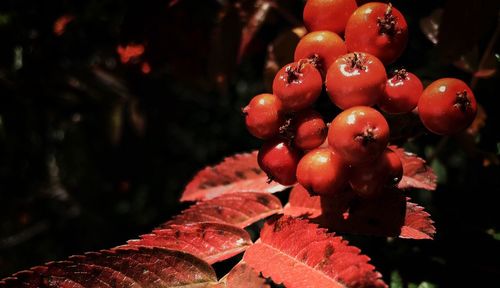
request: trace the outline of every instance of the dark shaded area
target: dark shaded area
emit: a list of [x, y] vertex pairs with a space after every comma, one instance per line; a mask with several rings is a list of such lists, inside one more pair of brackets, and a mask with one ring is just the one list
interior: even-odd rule
[[[0, 278], [22, 269], [82, 252], [115, 246], [150, 230], [188, 206], [177, 202], [184, 186], [198, 170], [231, 154], [258, 148], [262, 143], [248, 135], [239, 109], [254, 95], [265, 91], [270, 76], [267, 54], [269, 45], [290, 32], [301, 20], [302, 1], [277, 0], [260, 21], [250, 21], [254, 12], [266, 5], [267, 1], [177, 0], [128, 1], [106, 0], [68, 1], [3, 0], [0, 7]], [[438, 233], [435, 242], [424, 242], [361, 237], [352, 239], [372, 260], [388, 281], [392, 271], [398, 270], [406, 283], [428, 281], [448, 288], [467, 283], [500, 283], [500, 212], [497, 199], [500, 170], [493, 160], [486, 164], [484, 158], [498, 156], [500, 123], [497, 101], [499, 91], [498, 76], [477, 80], [473, 91], [488, 115], [486, 125], [475, 139], [458, 136], [447, 139], [427, 134], [412, 139], [406, 147], [422, 156], [434, 158], [432, 164], [441, 180], [438, 190], [431, 193], [416, 191], [408, 192], [413, 200], [428, 209], [436, 222]], [[461, 1], [392, 1], [406, 16], [410, 29], [410, 42], [404, 56], [389, 69], [403, 66], [421, 77], [425, 84], [440, 77], [449, 76], [471, 81], [472, 74], [452, 64], [450, 57], [464, 55], [471, 67], [477, 66], [481, 55], [486, 50], [497, 25], [498, 5], [491, 1]], [[440, 35], [441, 43], [436, 48], [421, 31], [419, 21], [441, 7], [445, 7], [446, 30]], [[144, 54], [122, 62], [117, 49], [131, 44], [144, 44]], [[318, 103], [318, 109], [330, 121], [337, 110], [324, 96]], [[288, 63], [291, 51], [275, 44], [277, 63]], [[53, 25], [64, 14], [72, 17], [62, 33]], [[250, 40], [239, 64], [237, 60], [241, 39]], [[465, 23], [472, 23], [467, 32], [457, 31]], [[217, 266], [220, 270], [227, 271], [223, 263]], [[497, 42], [491, 51], [499, 53]], [[400, 118], [393, 123], [406, 123]], [[250, 38], [253, 27], [257, 33]]]

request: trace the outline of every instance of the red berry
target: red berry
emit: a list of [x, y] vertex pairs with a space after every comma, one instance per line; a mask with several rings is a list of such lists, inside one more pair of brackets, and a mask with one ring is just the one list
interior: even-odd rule
[[326, 125], [322, 117], [319, 113], [312, 109], [308, 109], [300, 112], [295, 117], [293, 126], [295, 130], [294, 141], [294, 145], [298, 148], [304, 150], [310, 150], [318, 147], [325, 141], [327, 134], [328, 130]]
[[365, 4], [357, 9], [348, 20], [345, 32], [345, 39], [348, 50], [352, 52], [357, 51], [370, 53], [377, 57], [385, 64], [389, 64], [395, 61], [401, 55], [405, 48], [408, 40], [408, 29], [406, 21], [403, 15], [395, 8], [390, 4], [374, 2]]
[[396, 71], [395, 75], [387, 81], [385, 88], [385, 92], [378, 105], [385, 112], [394, 114], [403, 113], [407, 113], [413, 110], [417, 105], [423, 90], [423, 86], [419, 78], [415, 75], [406, 71], [405, 69], [397, 70]]
[[305, 5], [303, 15], [304, 24], [309, 31], [327, 30], [341, 35], [345, 29], [347, 21], [351, 15], [356, 9], [357, 5], [355, 0], [308, 0]]
[[395, 186], [402, 179], [403, 173], [403, 169], [401, 161], [398, 155], [390, 149], [386, 148], [382, 155], [375, 162], [358, 166], [352, 168], [349, 182], [354, 191], [356, 191], [360, 196], [368, 198], [379, 196], [391, 186]]
[[296, 63], [294, 62], [284, 66], [276, 75], [273, 82], [273, 92], [281, 101], [284, 109], [292, 111], [297, 111], [309, 107], [316, 101], [322, 90], [322, 78], [320, 72], [311, 64], [304, 60]]
[[389, 138], [389, 127], [387, 121], [381, 113], [370, 107], [362, 106], [358, 106], [346, 110], [337, 115], [332, 122], [329, 128], [328, 137], [328, 143], [349, 165], [357, 165], [374, 161], [380, 156], [387, 146]]
[[302, 59], [310, 59], [317, 69], [325, 75], [328, 68], [338, 57], [347, 53], [347, 49], [342, 38], [335, 33], [328, 31], [315, 31], [317, 32], [312, 32], [306, 35], [300, 40], [295, 49], [294, 60], [298, 61]]
[[265, 93], [255, 96], [245, 108], [243, 108], [243, 112], [245, 115], [245, 120], [248, 131], [254, 136], [261, 139], [268, 139], [278, 134], [280, 126], [283, 124], [283, 120], [281, 116], [281, 109], [282, 105], [280, 100], [274, 95]]
[[296, 170], [300, 157], [298, 151], [290, 146], [287, 140], [277, 138], [268, 141], [262, 146], [258, 154], [258, 163], [262, 170], [267, 173], [269, 179], [277, 182], [283, 185], [293, 185], [296, 181]]
[[328, 148], [320, 148], [311, 151], [304, 155], [300, 161], [297, 168], [297, 179], [300, 184], [310, 192], [314, 194], [327, 195], [332, 195], [342, 190], [347, 182], [348, 169], [339, 155], [335, 153]]
[[383, 94], [387, 79], [385, 68], [381, 62], [375, 57], [367, 53], [351, 53], [340, 57], [332, 64], [328, 70], [326, 77], [326, 89], [331, 101], [341, 109], [346, 109], [355, 106], [372, 106], [378, 103]]
[[447, 135], [456, 133], [464, 129], [470, 125], [474, 119], [477, 111], [477, 104], [474, 95], [468, 85], [460, 80], [452, 78], [442, 78], [431, 83], [423, 92], [418, 103], [418, 112], [421, 120], [425, 127], [436, 134]]

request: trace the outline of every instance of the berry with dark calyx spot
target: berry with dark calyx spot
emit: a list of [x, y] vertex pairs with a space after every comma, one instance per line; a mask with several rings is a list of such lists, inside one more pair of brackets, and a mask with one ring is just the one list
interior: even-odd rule
[[386, 65], [392, 63], [401, 55], [405, 48], [408, 41], [408, 29], [406, 21], [402, 13], [390, 4], [372, 2], [361, 6], [352, 14], [347, 23], [345, 33], [345, 40], [348, 51], [352, 52], [356, 51], [369, 53], [379, 58]]
[[412, 111], [417, 105], [423, 90], [423, 86], [422, 83], [418, 77], [412, 73], [408, 72], [405, 69], [395, 70], [395, 74], [392, 78], [388, 79], [383, 96], [380, 100], [378, 107], [385, 112], [392, 114], [407, 113]]
[[375, 161], [378, 159], [387, 146], [389, 138], [389, 127], [387, 121], [381, 113], [371, 107], [361, 106], [357, 106], [346, 110], [337, 115], [332, 122], [329, 128], [328, 137], [328, 142], [331, 148], [341, 156], [347, 164], [354, 166]]
[[418, 111], [420, 119], [426, 128], [432, 132], [441, 135], [448, 135], [457, 133], [469, 126], [475, 118], [477, 110], [477, 105], [475, 97], [468, 85], [459, 79], [451, 78], [443, 78], [435, 81], [425, 88], [418, 102]]
[[297, 180], [302, 186], [312, 194], [325, 195], [332, 195], [343, 190], [347, 182], [348, 176], [348, 168], [345, 164], [340, 156], [328, 148], [319, 148], [310, 151], [302, 157], [297, 168]]
[[325, 141], [327, 134], [328, 130], [326, 125], [321, 115], [317, 111], [310, 109], [298, 112], [293, 121], [293, 128], [295, 132], [293, 142], [296, 148], [303, 150], [310, 150], [318, 147]]
[[270, 180], [275, 181], [283, 185], [291, 185], [296, 183], [296, 170], [300, 157], [299, 152], [290, 145], [288, 140], [280, 138], [277, 138], [266, 141], [259, 151], [258, 156], [258, 163], [261, 168], [268, 176]]
[[355, 0], [308, 0], [305, 5], [303, 12], [303, 16], [304, 24], [308, 31], [312, 31], [327, 30], [339, 34], [343, 34], [348, 20], [351, 15], [356, 9], [357, 5]]
[[305, 35], [299, 42], [295, 48], [294, 59], [296, 61], [303, 59], [308, 59], [324, 76], [329, 67], [338, 57], [347, 53], [347, 49], [344, 42], [340, 36], [333, 32], [327, 31], [316, 31]]
[[387, 76], [384, 65], [375, 57], [367, 53], [360, 53], [354, 52], [340, 57], [332, 64], [328, 70], [326, 77], [326, 90], [332, 102], [341, 109], [345, 109], [356, 106], [372, 106], [378, 103], [380, 98], [383, 96], [384, 90], [387, 80]]
[[283, 124], [283, 118], [281, 114], [282, 105], [280, 100], [274, 94], [263, 93], [265, 94], [260, 94], [254, 97], [247, 106], [242, 109], [245, 116], [245, 121], [248, 131], [254, 136], [260, 139], [268, 139], [273, 137], [278, 134], [280, 126]]
[[403, 175], [403, 169], [401, 161], [398, 155], [387, 147], [380, 157], [375, 162], [353, 167], [351, 171], [349, 183], [354, 191], [363, 198], [374, 198], [381, 195], [399, 183]]
[[323, 81], [320, 72], [310, 63], [306, 60], [302, 60], [298, 62], [294, 62], [284, 66], [276, 75], [273, 82], [273, 92], [281, 101], [284, 109], [288, 111], [298, 111], [306, 108], [312, 105], [316, 101], [322, 90]]

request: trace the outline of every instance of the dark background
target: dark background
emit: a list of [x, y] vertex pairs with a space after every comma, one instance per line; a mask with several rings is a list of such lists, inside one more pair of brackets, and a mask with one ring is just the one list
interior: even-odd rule
[[[191, 0], [135, 1], [102, 0], [74, 1], [2, 0], [0, 4], [0, 278], [25, 268], [78, 253], [115, 246], [149, 231], [187, 206], [177, 203], [184, 186], [199, 169], [218, 162], [225, 156], [258, 148], [262, 144], [246, 132], [240, 110], [254, 94], [269, 91], [268, 84], [276, 69], [290, 61], [297, 38], [292, 29], [301, 26], [302, 0], [255, 1]], [[421, 127], [411, 125], [399, 118], [393, 119], [394, 141], [428, 159], [440, 178], [436, 192], [411, 191], [411, 198], [431, 212], [438, 231], [435, 242], [364, 237], [351, 238], [373, 261], [388, 282], [402, 278], [405, 284], [425, 281], [444, 287], [467, 283], [500, 283], [500, 211], [496, 197], [499, 192], [500, 176], [497, 155], [500, 148], [500, 122], [498, 110], [498, 75], [490, 73], [498, 67], [498, 43], [493, 37], [498, 31], [498, 4], [493, 1], [408, 1], [391, 2], [405, 15], [410, 27], [410, 41], [404, 56], [387, 70], [403, 66], [421, 77], [425, 84], [440, 77], [451, 76], [472, 83], [478, 102], [483, 105], [487, 119], [479, 133], [463, 134], [445, 138], [421, 133]], [[116, 50], [130, 44], [144, 44], [145, 52], [124, 64]], [[440, 8], [442, 12], [438, 46], [429, 40], [437, 31], [424, 19]], [[336, 110], [324, 96], [317, 107], [329, 121]], [[63, 14], [73, 17], [63, 31], [54, 31], [54, 24]], [[152, 69], [148, 74], [142, 71], [146, 64]]]

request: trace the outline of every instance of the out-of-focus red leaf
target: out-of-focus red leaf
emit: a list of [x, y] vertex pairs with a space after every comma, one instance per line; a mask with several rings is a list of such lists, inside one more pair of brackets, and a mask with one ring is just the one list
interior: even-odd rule
[[396, 146], [390, 146], [389, 148], [393, 150], [396, 154], [397, 153], [401, 160], [403, 165], [403, 177], [397, 187], [401, 189], [414, 188], [429, 190], [436, 190], [436, 185], [437, 177], [433, 170], [428, 166], [426, 165], [426, 161], [412, 153], [404, 151], [405, 150]]
[[53, 31], [53, 32], [56, 36], [60, 36], [63, 35], [66, 30], [66, 26], [76, 18], [72, 15], [64, 15], [60, 17], [54, 22]]
[[139, 57], [144, 53], [145, 49], [143, 44], [138, 44], [130, 43], [125, 46], [119, 45], [117, 48], [117, 53], [118, 53], [120, 57], [120, 61], [123, 63], [127, 63], [131, 61], [133, 59], [135, 59]]
[[227, 274], [219, 281], [222, 285], [217, 287], [224, 288], [269, 288], [270, 286], [264, 282], [266, 282], [264, 278], [260, 277], [258, 273], [254, 269], [244, 262], [241, 262], [234, 267], [233, 267], [229, 273]]
[[381, 274], [373, 270], [374, 266], [368, 263], [369, 257], [361, 254], [358, 248], [351, 246], [340, 237], [336, 237], [332, 234], [326, 233], [326, 230], [318, 228], [316, 224], [312, 224], [305, 220], [286, 216], [284, 217], [271, 219], [262, 228], [259, 241], [248, 249], [244, 255], [244, 261], [256, 270], [261, 272], [265, 277], [271, 277], [275, 282], [283, 284], [290, 288], [297, 287], [301, 288], [316, 287], [388, 287], [380, 278]]
[[217, 198], [201, 202], [190, 207], [172, 220], [165, 223], [162, 227], [166, 228], [173, 224], [181, 224], [205, 222], [211, 222], [224, 223], [243, 228], [269, 216], [278, 213], [282, 212], [282, 205], [278, 198], [268, 193], [238, 192], [237, 193], [225, 194]]
[[3, 280], [5, 287], [95, 287], [101, 288], [118, 287], [138, 288], [143, 287], [210, 287], [217, 283], [215, 272], [209, 264], [189, 254], [178, 251], [163, 249], [154, 249], [141, 247], [136, 249], [120, 249], [109, 251], [96, 252], [78, 256], [73, 256], [67, 261], [50, 262], [42, 266], [36, 266], [27, 271], [23, 271]]
[[141, 239], [128, 241], [126, 246], [144, 246], [162, 248], [181, 251], [191, 254], [205, 261], [210, 264], [227, 259], [244, 251], [252, 242], [248, 233], [242, 229], [231, 225], [219, 223], [192, 223], [194, 224], [176, 225], [171, 225], [165, 229], [156, 229], [150, 234], [140, 236]]
[[407, 198], [406, 207], [406, 215], [404, 225], [401, 230], [400, 238], [419, 239], [433, 239], [436, 230], [433, 224], [435, 222], [430, 219], [430, 214], [425, 211], [424, 212], [424, 208], [416, 204], [409, 202], [410, 198]]
[[151, 71], [152, 70], [150, 64], [147, 62], [143, 62], [141, 65], [141, 72], [144, 74], [149, 74]]
[[186, 187], [180, 201], [193, 201], [211, 199], [223, 194], [235, 192], [265, 192], [272, 193], [284, 190], [287, 187], [274, 182], [268, 183], [268, 177], [260, 168], [257, 162], [257, 151], [251, 153], [239, 154], [224, 159], [224, 161], [213, 167], [208, 167], [197, 173]]
[[269, 12], [272, 8], [271, 1], [267, 0], [257, 0], [255, 4], [255, 9], [252, 15], [249, 20], [244, 27], [242, 33], [238, 56], [238, 62], [240, 62], [247, 48], [251, 41], [254, 37], [257, 31], [258, 31], [265, 21]]
[[321, 205], [321, 201], [320, 196], [311, 196], [307, 190], [301, 185], [297, 184], [291, 190], [288, 203], [284, 206], [284, 214], [289, 215], [295, 217], [299, 217], [316, 218], [322, 214]]
[[[431, 239], [435, 233], [435, 229], [428, 213], [424, 211], [422, 207], [410, 202], [406, 202], [406, 206], [400, 206], [404, 204], [404, 199], [400, 191], [393, 191], [390, 196], [378, 201], [365, 200], [356, 198], [352, 191], [346, 191], [342, 197], [333, 197], [323, 199], [318, 196], [310, 196], [308, 192], [302, 186], [298, 185], [291, 190], [289, 202], [284, 209], [284, 214], [296, 217], [301, 216], [306, 217], [333, 231], [353, 233], [354, 234], [368, 234], [388, 236], [399, 236], [400, 238], [423, 239]], [[406, 212], [402, 211], [402, 207], [406, 207]]]
[[420, 19], [420, 26], [421, 30], [426, 37], [434, 44], [438, 44], [438, 38], [439, 28], [441, 21], [443, 13], [443, 9], [439, 8], [435, 10], [427, 17]]

